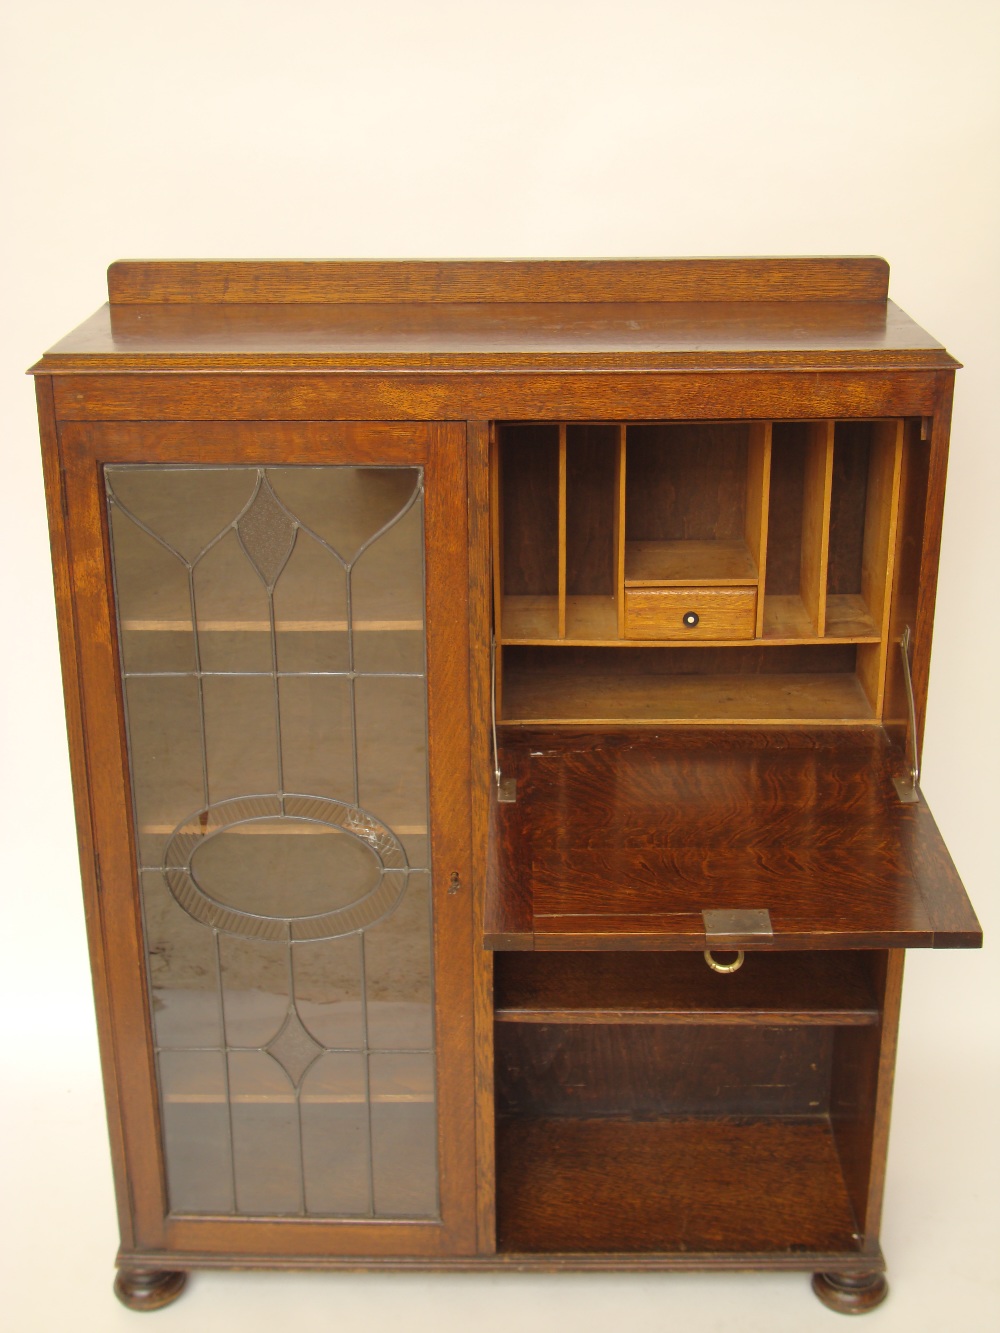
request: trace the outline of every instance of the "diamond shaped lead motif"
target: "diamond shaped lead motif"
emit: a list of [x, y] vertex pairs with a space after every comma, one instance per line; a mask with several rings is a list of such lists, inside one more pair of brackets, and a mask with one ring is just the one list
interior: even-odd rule
[[272, 588], [291, 553], [295, 540], [296, 530], [295, 525], [278, 501], [266, 481], [261, 483], [253, 502], [239, 520], [237, 530], [245, 552], [267, 587]]
[[282, 1067], [297, 1088], [306, 1071], [324, 1049], [304, 1027], [296, 1011], [291, 1009], [281, 1029], [265, 1049]]

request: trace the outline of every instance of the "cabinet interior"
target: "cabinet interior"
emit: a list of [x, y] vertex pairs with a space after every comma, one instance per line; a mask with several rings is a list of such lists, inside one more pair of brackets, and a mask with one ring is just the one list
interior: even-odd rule
[[883, 718], [888, 626], [904, 438], [904, 421], [795, 422], [500, 423], [496, 428], [493, 455], [493, 547], [497, 717], [500, 724], [669, 723], [873, 725]]
[[[876, 879], [894, 835], [881, 796], [887, 742], [873, 737], [883, 713], [906, 426], [901, 420], [504, 423], [495, 426], [492, 455], [495, 687], [500, 766], [516, 782], [516, 802], [495, 807], [487, 937], [494, 954], [494, 1050], [498, 1250], [508, 1253], [858, 1253], [865, 1232], [889, 959], [886, 949], [830, 947], [837, 931], [872, 942], [898, 907], [850, 893], [877, 844]], [[738, 973], [717, 975], [702, 957], [705, 907], [767, 908], [786, 941], [778, 952], [752, 947]], [[771, 742], [739, 730], [781, 727]]]
[[874, 1130], [873, 1097], [885, 992], [886, 954], [831, 951], [819, 954], [751, 955], [740, 972], [722, 976], [709, 970], [700, 954], [500, 954], [496, 958], [497, 1241], [501, 1252], [753, 1252], [765, 1249], [858, 1250]]

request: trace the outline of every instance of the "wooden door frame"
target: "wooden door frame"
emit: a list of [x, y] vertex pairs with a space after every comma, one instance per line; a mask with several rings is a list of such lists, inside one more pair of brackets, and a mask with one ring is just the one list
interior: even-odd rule
[[[276, 423], [62, 423], [59, 433], [61, 508], [65, 516], [65, 545], [57, 548], [75, 625], [73, 657], [79, 668], [80, 728], [70, 727], [75, 771], [85, 793], [79, 807], [89, 826], [84, 857], [85, 907], [96, 971], [95, 989], [103, 1051], [114, 1095], [108, 1099], [124, 1249], [126, 1253], [189, 1252], [246, 1258], [258, 1255], [459, 1256], [476, 1250], [471, 861], [468, 559], [465, 423]], [[435, 1045], [440, 1220], [403, 1221], [169, 1216], [168, 1210], [137, 874], [103, 476], [104, 465], [124, 463], [245, 465], [404, 465], [424, 468], [428, 717], [434, 928]]]

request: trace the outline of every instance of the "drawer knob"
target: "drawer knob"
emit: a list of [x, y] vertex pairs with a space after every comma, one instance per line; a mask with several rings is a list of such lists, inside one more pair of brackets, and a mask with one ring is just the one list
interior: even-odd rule
[[690, 627], [694, 627], [698, 625], [700, 618], [697, 612], [693, 611], [688, 611], [683, 614], [682, 620], [685, 626]]
[[722, 974], [730, 974], [736, 972], [743, 966], [745, 955], [743, 950], [737, 950], [735, 959], [730, 963], [720, 963], [714, 958], [712, 950], [704, 950], [704, 957], [709, 967], [715, 972]]

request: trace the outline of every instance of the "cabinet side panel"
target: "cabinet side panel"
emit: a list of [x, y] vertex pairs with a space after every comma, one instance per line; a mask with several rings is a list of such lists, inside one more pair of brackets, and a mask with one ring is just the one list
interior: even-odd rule
[[880, 1054], [884, 1041], [883, 999], [885, 991], [887, 953], [861, 954], [862, 963], [873, 973], [873, 987], [879, 999], [880, 1022], [878, 1026], [864, 1029], [840, 1028], [835, 1032], [830, 1095], [830, 1116], [839, 1158], [859, 1233], [861, 1233], [868, 1206], [869, 1186], [872, 1177], [874, 1137], [876, 1133], [876, 1108], [879, 1091]]
[[877, 1252], [882, 1210], [895, 1068], [905, 955], [905, 950], [890, 950], [887, 959], [882, 1009], [882, 1037], [879, 1053], [878, 1078], [867, 1201], [863, 1218], [859, 1218], [866, 1249]]
[[99, 868], [99, 914], [106, 968], [109, 1030], [112, 1034], [117, 1103], [122, 1116], [122, 1132], [135, 1243], [141, 1247], [163, 1244], [166, 1202], [149, 1001], [142, 944], [142, 930], [135, 871], [135, 846], [123, 727], [119, 664], [114, 630], [102, 480], [91, 431], [70, 430], [61, 428], [65, 473], [68, 539], [75, 619], [88, 632], [78, 640], [78, 664], [86, 743], [89, 795], [96, 864]]
[[900, 643], [906, 626], [914, 633], [917, 623], [917, 605], [922, 573], [925, 519], [928, 494], [930, 459], [930, 443], [920, 438], [920, 424], [909, 420], [905, 426], [905, 437], [900, 469], [898, 510], [889, 613], [888, 638], [884, 680], [883, 726], [902, 750], [907, 744], [908, 720], [907, 698], [900, 656]]
[[[478, 1249], [482, 1254], [495, 1252], [495, 1190], [493, 1088], [493, 954], [483, 948], [489, 785], [493, 765], [488, 721], [491, 715], [489, 646], [490, 640], [491, 548], [490, 495], [490, 428], [487, 422], [473, 421], [468, 424], [470, 587], [470, 683], [472, 746], [471, 790], [473, 866], [470, 890], [474, 894], [473, 945], [475, 1004], [476, 1124], [476, 1180]], [[494, 561], [500, 553], [494, 548]]]
[[938, 375], [939, 394], [930, 428], [930, 452], [927, 494], [923, 525], [923, 549], [917, 606], [913, 658], [913, 686], [916, 703], [918, 755], [922, 747], [932, 646], [933, 624], [937, 589], [952, 411], [954, 374]]
[[135, 1243], [125, 1163], [124, 1135], [115, 1069], [115, 1048], [108, 990], [107, 961], [91, 817], [86, 735], [78, 665], [78, 633], [65, 511], [65, 495], [51, 378], [36, 378], [36, 395], [42, 450], [43, 471], [48, 518], [66, 720], [86, 923], [102, 1066], [102, 1074], [115, 1185], [120, 1236], [124, 1247]]

